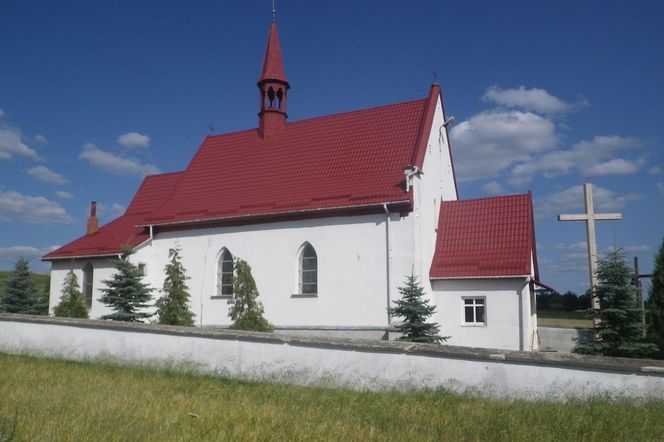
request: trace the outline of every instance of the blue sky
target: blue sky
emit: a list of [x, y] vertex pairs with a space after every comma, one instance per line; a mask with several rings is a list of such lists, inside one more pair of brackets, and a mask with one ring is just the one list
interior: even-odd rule
[[[450, 133], [461, 198], [533, 191], [541, 280], [561, 290], [584, 291], [587, 284], [584, 225], [556, 222], [557, 213], [576, 213], [582, 210], [581, 184], [593, 182], [598, 211], [623, 212], [624, 220], [598, 223], [598, 240], [602, 251], [615, 244], [641, 260], [642, 271], [650, 271], [655, 251], [664, 234], [664, 26], [664, 2], [632, 1], [533, 2], [351, 1], [277, 1], [278, 23], [289, 83], [289, 120], [293, 120], [425, 97], [435, 70], [443, 89], [446, 112], [457, 120]], [[270, 0], [235, 2], [211, 1], [183, 2], [132, 1], [96, 2], [5, 0], [0, 3], [0, 268], [11, 268], [18, 256], [30, 257], [33, 270], [45, 272], [49, 267], [38, 256], [83, 234], [90, 200], [98, 200], [102, 224], [122, 213], [145, 174], [183, 170], [212, 124], [218, 133], [256, 127], [258, 78], [270, 19]]]

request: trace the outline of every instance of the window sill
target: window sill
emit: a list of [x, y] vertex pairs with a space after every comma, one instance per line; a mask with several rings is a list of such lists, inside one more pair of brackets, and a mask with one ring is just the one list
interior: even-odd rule
[[312, 294], [291, 294], [291, 298], [317, 298], [318, 296], [317, 292]]
[[462, 323], [461, 326], [464, 327], [486, 327], [486, 323]]
[[229, 300], [227, 299], [231, 299], [234, 297], [231, 295], [214, 295], [216, 296], [212, 296], [209, 298], [213, 300], [220, 299], [224, 299]]

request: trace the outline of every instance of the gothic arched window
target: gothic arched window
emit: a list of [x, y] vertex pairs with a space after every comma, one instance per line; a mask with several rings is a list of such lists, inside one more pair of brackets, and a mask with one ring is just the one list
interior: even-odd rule
[[84, 302], [87, 309], [90, 309], [92, 305], [93, 285], [94, 274], [94, 270], [91, 262], [87, 262], [83, 268], [83, 288]]
[[317, 262], [317, 255], [315, 250], [312, 245], [307, 242], [306, 241], [301, 249], [299, 260], [299, 294], [317, 294], [317, 271], [318, 267]]
[[223, 248], [218, 258], [217, 275], [217, 296], [231, 296], [233, 293], [233, 257], [227, 248]]

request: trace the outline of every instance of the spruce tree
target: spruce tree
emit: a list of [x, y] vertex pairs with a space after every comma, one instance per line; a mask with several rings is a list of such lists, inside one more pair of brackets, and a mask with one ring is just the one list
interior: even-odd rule
[[251, 273], [251, 268], [246, 261], [236, 258], [234, 264], [233, 291], [233, 297], [227, 302], [231, 307], [229, 311], [229, 316], [233, 321], [231, 329], [269, 332], [273, 331], [273, 327], [263, 316], [264, 310], [262, 304], [258, 299], [259, 293], [256, 287], [255, 281]]
[[0, 297], [0, 312], [27, 314], [40, 314], [38, 297], [34, 282], [30, 273], [28, 261], [24, 258], [19, 258], [16, 263], [14, 270], [11, 274], [4, 293]]
[[49, 311], [50, 289], [51, 281], [50, 277], [46, 280], [46, 284], [43, 290], [39, 293], [38, 298], [38, 314], [43, 315], [49, 315]]
[[424, 298], [424, 289], [419, 283], [414, 275], [409, 275], [406, 280], [405, 285], [398, 288], [401, 298], [393, 302], [395, 307], [389, 308], [388, 312], [391, 316], [403, 318], [403, 322], [395, 328], [403, 334], [398, 340], [424, 343], [438, 343], [446, 341], [449, 337], [443, 337], [438, 334], [440, 329], [439, 324], [426, 322], [436, 311], [436, 307], [429, 304], [428, 300]]
[[129, 257], [132, 253], [131, 249], [125, 248], [120, 259], [118, 259], [114, 266], [116, 271], [110, 279], [102, 282], [108, 287], [101, 289], [103, 295], [100, 299], [100, 301], [113, 309], [114, 313], [102, 316], [101, 319], [129, 322], [143, 322], [142, 320], [150, 317], [154, 314], [141, 311], [139, 311], [149, 307], [153, 289], [146, 284], [142, 282], [142, 276], [138, 268], [129, 261]]
[[164, 281], [162, 291], [164, 294], [156, 303], [158, 319], [158, 324], [193, 326], [193, 314], [189, 307], [189, 299], [190, 295], [185, 281], [190, 278], [186, 275], [186, 271], [180, 260], [180, 250], [177, 248], [171, 248], [169, 252], [170, 261], [165, 268], [166, 277]]
[[77, 277], [73, 270], [70, 270], [65, 277], [64, 283], [61, 291], [62, 295], [60, 299], [60, 303], [54, 308], [54, 313], [56, 317], [60, 317], [81, 318], [88, 319], [88, 312], [85, 305], [83, 297]]
[[648, 340], [658, 346], [659, 350], [659, 357], [664, 357], [664, 239], [663, 239], [655, 256], [652, 284], [648, 292], [649, 296], [646, 304], [647, 326], [647, 334]]
[[640, 310], [635, 306], [636, 300], [636, 288], [631, 284], [633, 271], [626, 265], [624, 255], [620, 249], [608, 253], [606, 258], [598, 261], [597, 275], [598, 283], [593, 289], [594, 296], [598, 297], [600, 309], [589, 309], [590, 317], [597, 318], [599, 322], [594, 329], [597, 338], [594, 342], [579, 344], [573, 349], [574, 353], [589, 354], [598, 354], [608, 356], [637, 357], [645, 357], [653, 353], [656, 349], [655, 345], [644, 342], [642, 337], [643, 327], [641, 321]]

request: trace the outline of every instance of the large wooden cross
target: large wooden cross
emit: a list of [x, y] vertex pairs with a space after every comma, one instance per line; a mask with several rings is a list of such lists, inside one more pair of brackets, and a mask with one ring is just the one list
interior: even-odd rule
[[[595, 230], [595, 221], [600, 220], [622, 220], [622, 214], [618, 213], [612, 213], [598, 214], [594, 212], [594, 208], [592, 190], [592, 184], [584, 183], [585, 203], [585, 214], [580, 214], [558, 215], [558, 221], [586, 221], [588, 257], [588, 263], [590, 275], [590, 285], [591, 289], [597, 285], [597, 278], [596, 274], [597, 268], [597, 250]], [[592, 299], [592, 305], [593, 309], [599, 309], [599, 301], [593, 294]]]

